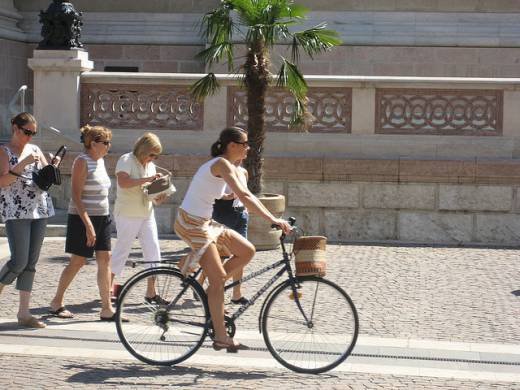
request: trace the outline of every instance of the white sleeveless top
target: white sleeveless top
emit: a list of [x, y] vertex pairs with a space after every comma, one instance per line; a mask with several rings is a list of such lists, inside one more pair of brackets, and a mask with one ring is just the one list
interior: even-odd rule
[[195, 174], [192, 180], [180, 207], [189, 214], [207, 219], [211, 218], [213, 211], [213, 206], [215, 199], [219, 199], [223, 196], [226, 185], [224, 180], [215, 176], [211, 173], [211, 168], [220, 157], [216, 157], [201, 165]]

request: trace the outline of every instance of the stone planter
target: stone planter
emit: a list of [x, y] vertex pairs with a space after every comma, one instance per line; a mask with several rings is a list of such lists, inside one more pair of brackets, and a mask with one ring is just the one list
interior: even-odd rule
[[[281, 232], [280, 230], [271, 228], [270, 223], [261, 217], [252, 213], [250, 215], [248, 230], [248, 238], [255, 246], [257, 250], [265, 250], [276, 249], [280, 244], [279, 239]], [[277, 194], [262, 194], [257, 197], [267, 209], [276, 217], [282, 217], [285, 210], [285, 196]]]

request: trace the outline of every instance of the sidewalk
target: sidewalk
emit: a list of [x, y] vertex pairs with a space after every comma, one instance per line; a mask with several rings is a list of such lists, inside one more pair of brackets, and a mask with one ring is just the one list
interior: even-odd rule
[[[423, 247], [358, 245], [328, 245], [328, 278], [338, 283], [349, 293], [357, 307], [360, 319], [360, 339], [352, 357], [331, 374], [364, 385], [376, 381], [382, 389], [413, 383], [426, 383], [425, 388], [473, 388], [486, 385], [507, 388], [520, 388], [520, 280], [519, 251], [506, 249]], [[136, 361], [122, 349], [113, 330], [99, 329], [95, 261], [90, 261], [75, 280], [66, 297], [67, 307], [76, 314], [74, 324], [49, 317], [50, 325], [45, 331], [19, 331], [13, 326], [18, 300], [13, 288], [8, 286], [0, 298], [3, 307], [0, 317], [0, 355], [8, 354], [15, 361], [27, 359], [27, 352], [40, 365], [48, 353], [66, 364], [72, 356], [95, 362], [101, 355], [126, 366], [136, 365], [145, 370], [154, 370]], [[67, 257], [63, 252], [64, 238], [47, 238], [38, 268], [32, 305], [34, 314], [45, 315]], [[213, 372], [233, 372], [238, 366], [270, 371], [294, 378], [295, 374], [282, 370], [267, 353], [251, 356], [207, 355], [203, 350], [187, 361], [183, 368], [206, 366]], [[244, 338], [258, 339], [258, 314], [262, 302], [254, 305], [236, 324]], [[280, 257], [278, 251], [258, 252], [248, 269], [252, 271]], [[161, 239], [162, 256], [167, 257], [183, 250], [184, 244], [178, 240]], [[272, 276], [268, 274], [245, 285], [245, 296]], [[0, 260], [9, 254], [5, 238], [0, 238]], [[126, 267], [124, 279], [138, 270]], [[96, 333], [105, 343], [92, 345]], [[136, 243], [132, 256], [141, 257]], [[265, 387], [267, 383], [252, 381], [249, 386], [253, 384]], [[65, 351], [52, 350], [52, 346], [63, 347]], [[456, 378], [457, 386], [451, 383], [450, 377]], [[5, 366], [7, 361], [0, 359], [0, 366]], [[23, 348], [18, 343], [25, 343], [31, 346]], [[321, 381], [309, 381], [319, 386]], [[69, 339], [57, 336], [67, 334]], [[0, 378], [0, 387], [6, 384]]]

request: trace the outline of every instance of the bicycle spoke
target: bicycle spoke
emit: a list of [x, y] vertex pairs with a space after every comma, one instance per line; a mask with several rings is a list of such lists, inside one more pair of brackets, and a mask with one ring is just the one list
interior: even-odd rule
[[[351, 301], [345, 293], [333, 283], [320, 278], [307, 277], [300, 280], [297, 302], [289, 284], [275, 293], [270, 299], [264, 311], [262, 319], [262, 330], [267, 347], [276, 359], [285, 366], [295, 371], [310, 373], [317, 373], [329, 370], [341, 363], [350, 353], [357, 338], [357, 314]], [[309, 322], [304, 320], [304, 312], [310, 314]]]
[[[149, 270], [131, 281], [129, 285], [122, 294], [118, 308], [120, 317], [126, 317], [130, 321], [125, 323], [120, 321], [116, 324], [119, 336], [125, 347], [137, 358], [148, 363], [170, 365], [184, 360], [193, 354], [200, 346], [205, 338], [206, 332], [207, 315], [205, 303], [193, 304], [185, 304], [194, 293], [193, 288], [185, 284], [180, 276], [174, 270]], [[177, 297], [177, 304], [162, 305], [146, 302], [144, 298], [148, 284], [153, 282], [158, 296], [170, 302]]]

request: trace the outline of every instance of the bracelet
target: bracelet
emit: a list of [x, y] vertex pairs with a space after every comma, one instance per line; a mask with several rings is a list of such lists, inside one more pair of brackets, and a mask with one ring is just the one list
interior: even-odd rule
[[13, 175], [17, 177], [23, 177], [23, 176], [11, 170], [9, 170], [8, 173]]

